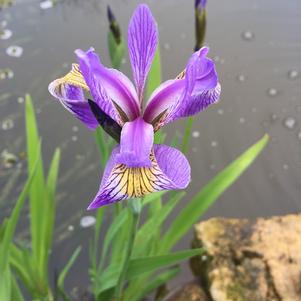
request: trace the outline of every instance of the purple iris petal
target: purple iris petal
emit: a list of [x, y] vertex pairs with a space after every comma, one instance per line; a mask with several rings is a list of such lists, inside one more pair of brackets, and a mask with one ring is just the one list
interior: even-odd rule
[[[80, 69], [89, 88], [94, 101], [98, 104], [101, 109], [113, 119], [118, 122], [118, 114], [113, 102], [125, 113], [128, 120], [132, 120], [140, 115], [139, 103], [134, 86], [128, 78], [122, 73], [117, 70], [105, 68], [101, 63], [97, 55], [91, 47], [87, 52], [80, 50], [75, 51], [79, 61]], [[123, 113], [119, 116], [122, 118]]]
[[207, 0], [195, 0], [195, 8], [198, 9], [204, 9], [206, 6]]
[[142, 101], [144, 88], [147, 76], [151, 66], [155, 53], [158, 41], [157, 25], [147, 5], [142, 4], [138, 6], [131, 19], [128, 30], [128, 46], [130, 59], [132, 67], [133, 75], [135, 81], [138, 94], [141, 103]]
[[184, 79], [178, 79], [166, 82], [156, 89], [150, 99], [145, 110], [144, 117], [145, 120], [150, 123], [165, 110], [167, 110], [165, 119], [162, 123], [161, 126], [176, 119], [196, 114], [206, 108], [211, 104], [216, 102], [219, 98], [220, 92], [220, 87], [214, 63], [213, 61], [206, 57], [209, 50], [206, 46], [201, 49], [192, 55], [187, 65]]
[[174, 148], [164, 145], [154, 145], [154, 149], [155, 157], [161, 170], [170, 181], [169, 187], [164, 188], [169, 190], [178, 189], [185, 189], [188, 185], [190, 181], [190, 177], [191, 169], [188, 161], [184, 155], [178, 150]]
[[85, 124], [88, 128], [93, 130], [99, 126], [99, 125], [93, 114], [87, 101], [84, 97], [84, 94], [81, 88], [67, 83], [63, 83], [60, 79], [54, 81], [49, 85], [48, 89], [51, 94], [61, 102], [64, 107]]
[[135, 197], [141, 197], [150, 193], [163, 190], [184, 189], [187, 187], [190, 181], [190, 166], [185, 156], [179, 150], [163, 145], [154, 145], [152, 164], [152, 168], [128, 168], [124, 165], [118, 164], [117, 159], [120, 149], [119, 145], [114, 149], [106, 167], [99, 191], [94, 199], [87, 209], [95, 209], [99, 207], [123, 200]]
[[174, 80], [169, 80], [161, 84], [152, 94], [146, 106], [144, 114], [144, 118], [147, 122], [151, 123], [154, 119], [167, 109], [174, 104], [184, 90], [185, 86], [185, 80], [176, 79]]
[[151, 167], [150, 155], [153, 144], [154, 138], [154, 132], [153, 128], [151, 124], [147, 123], [140, 117], [133, 121], [125, 123], [122, 129], [121, 134], [120, 149], [120, 153], [117, 157], [117, 163], [124, 164], [128, 167]]

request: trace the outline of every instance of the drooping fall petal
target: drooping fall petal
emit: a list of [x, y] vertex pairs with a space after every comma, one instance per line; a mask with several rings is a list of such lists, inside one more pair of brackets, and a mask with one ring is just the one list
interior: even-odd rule
[[184, 155], [176, 149], [165, 145], [154, 145], [150, 158], [152, 165], [151, 167], [130, 168], [123, 164], [119, 164], [116, 162], [118, 154], [120, 151], [119, 145], [114, 149], [108, 163], [98, 192], [93, 202], [89, 205], [88, 209], [93, 209], [116, 202], [127, 199], [141, 197], [150, 193], [163, 190], [183, 189], [187, 187], [190, 181], [190, 166]]
[[61, 102], [64, 107], [85, 124], [88, 128], [93, 129], [97, 128], [99, 124], [93, 114], [87, 101], [84, 96], [84, 91], [90, 91], [84, 80], [78, 68], [78, 65], [72, 64], [72, 69], [67, 75], [50, 83], [48, 89], [52, 96], [56, 98]]

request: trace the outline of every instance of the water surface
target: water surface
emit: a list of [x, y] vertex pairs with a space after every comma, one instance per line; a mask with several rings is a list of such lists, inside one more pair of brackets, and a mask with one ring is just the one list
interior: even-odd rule
[[[210, 47], [210, 54], [216, 61], [222, 87], [221, 102], [195, 118], [189, 156], [192, 167], [192, 181], [185, 202], [218, 172], [265, 133], [269, 133], [271, 137], [269, 145], [253, 166], [233, 185], [207, 213], [204, 218], [215, 216], [238, 217], [256, 217], [299, 212], [301, 208], [300, 193], [301, 171], [301, 46], [300, 30], [301, 26], [301, 2], [297, 0], [284, 1], [276, 0], [257, 1], [237, 0], [220, 1], [210, 0], [208, 4], [208, 26], [206, 42]], [[13, 73], [13, 78], [0, 80], [0, 154], [4, 149], [22, 158], [25, 148], [24, 125], [22, 96], [26, 93], [32, 94], [43, 141], [43, 156], [48, 163], [56, 146], [62, 147], [62, 160], [58, 196], [58, 207], [56, 245], [52, 262], [52, 269], [60, 268], [78, 244], [87, 245], [87, 229], [80, 229], [79, 219], [87, 213], [85, 209], [97, 190], [101, 175], [98, 152], [91, 133], [68, 113], [48, 94], [47, 87], [50, 81], [68, 72], [70, 65], [75, 59], [73, 52], [76, 48], [86, 49], [92, 45], [99, 52], [103, 63], [109, 64], [106, 40], [107, 26], [105, 1], [81, 0], [61, 0], [52, 9], [40, 10], [39, 0], [19, 0], [11, 7], [0, 11], [0, 22], [7, 22], [6, 28], [12, 31], [12, 37], [0, 41], [0, 69], [10, 68]], [[193, 1], [182, 0], [176, 1], [167, 0], [163, 1], [146, 1], [150, 6], [159, 25], [164, 80], [174, 77], [183, 69], [194, 46], [194, 22]], [[20, 164], [11, 168], [0, 167], [0, 197], [1, 219], [8, 214], [25, 177], [25, 162], [20, 158]], [[125, 34], [130, 15], [139, 1], [125, 0], [116, 0], [110, 2]], [[87, 265], [87, 252], [83, 251], [69, 281], [69, 287], [77, 285], [85, 288], [87, 280], [82, 267]], [[12, 45], [23, 47], [23, 54], [19, 57], [9, 57], [5, 50]], [[178, 122], [168, 127], [168, 133], [172, 135], [183, 129], [184, 122]], [[127, 57], [121, 69], [130, 76], [130, 70]], [[191, 238], [187, 237], [178, 248], [186, 248]]]

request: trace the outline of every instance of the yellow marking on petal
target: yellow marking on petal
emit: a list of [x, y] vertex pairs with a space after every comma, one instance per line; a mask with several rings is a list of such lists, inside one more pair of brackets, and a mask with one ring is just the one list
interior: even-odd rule
[[184, 79], [186, 74], [186, 69], [185, 69], [175, 78], [178, 79]]
[[70, 72], [63, 77], [55, 80], [56, 81], [53, 81], [51, 85], [51, 89], [55, 95], [59, 98], [63, 98], [65, 97], [65, 93], [66, 85], [72, 85], [81, 88], [89, 93], [89, 89], [79, 69], [79, 68], [78, 64], [72, 64], [72, 68]]
[[119, 185], [120, 189], [120, 191], [122, 194], [126, 194], [127, 192], [127, 187], [126, 183], [128, 182], [129, 169], [125, 168], [123, 175], [122, 173], [122, 178]]
[[140, 177], [139, 168], [134, 168], [134, 183], [135, 195], [138, 195], [136, 196], [141, 197], [142, 195], [141, 187], [140, 182]]
[[161, 170], [156, 160], [153, 151], [150, 155], [150, 159], [152, 163], [152, 167], [146, 167], [130, 168], [123, 164], [117, 164], [112, 171], [107, 182], [105, 189], [108, 193], [108, 198], [117, 199], [131, 198], [135, 198], [142, 197], [155, 191], [165, 189], [163, 188], [170, 185], [169, 181]]
[[146, 175], [144, 168], [140, 168], [141, 177], [142, 183], [144, 187], [144, 192], [145, 190], [148, 194], [149, 193], [153, 192], [154, 189], [153, 188], [151, 185], [149, 180]]
[[133, 168], [129, 168], [128, 184], [127, 189], [127, 193], [129, 197], [133, 197], [134, 195], [134, 179]]
[[61, 79], [64, 84], [70, 84], [81, 88], [85, 90], [89, 91], [89, 89], [80, 71], [78, 64], [72, 64], [72, 70], [66, 75]]

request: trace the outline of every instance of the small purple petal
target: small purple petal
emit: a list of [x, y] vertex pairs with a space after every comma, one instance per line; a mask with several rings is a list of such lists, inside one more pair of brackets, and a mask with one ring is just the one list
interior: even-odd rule
[[93, 97], [101, 109], [113, 119], [120, 123], [120, 119], [124, 119], [124, 116], [116, 108], [113, 103], [114, 102], [123, 112], [126, 116], [128, 120], [132, 120], [139, 116], [140, 112], [139, 101], [138, 101], [135, 89], [130, 80], [123, 74], [117, 70], [105, 68], [101, 63], [97, 55], [91, 47], [87, 52], [80, 50], [76, 50], [76, 54], [78, 58], [81, 71]]
[[158, 42], [158, 37], [157, 26], [156, 22], [153, 17], [150, 10], [147, 5], [143, 4], [138, 6], [133, 15], [130, 22], [128, 30], [128, 46], [130, 59], [132, 67], [133, 75], [135, 81], [138, 94], [140, 102], [142, 102], [145, 83], [153, 60]]
[[185, 86], [185, 80], [174, 79], [176, 80], [169, 80], [161, 84], [152, 94], [146, 106], [143, 119], [150, 123], [159, 115], [173, 105], [174, 103], [179, 97], [183, 93]]
[[173, 148], [163, 145], [154, 145], [153, 151], [150, 157], [153, 165], [149, 168], [144, 167], [136, 168], [129, 168], [124, 165], [117, 163], [117, 158], [121, 148], [118, 146], [114, 149], [106, 167], [104, 175], [98, 193], [87, 209], [95, 209], [99, 207], [130, 198], [142, 197], [150, 193], [163, 190], [183, 189], [187, 187], [190, 181], [190, 167], [189, 163], [183, 154], [179, 151]]
[[154, 145], [154, 154], [160, 169], [170, 181], [170, 186], [164, 188], [168, 190], [172, 190], [185, 189], [190, 182], [191, 176], [190, 177], [191, 169], [189, 163], [185, 156], [178, 150], [174, 148], [164, 145]]
[[[184, 79], [178, 79], [164, 83], [160, 87], [155, 90], [148, 103], [144, 115], [144, 119], [151, 124], [160, 114], [166, 110], [165, 119], [161, 122], [160, 126], [180, 118], [194, 115], [205, 109], [210, 105], [218, 101], [221, 90], [214, 63], [212, 60], [206, 57], [209, 50], [206, 46], [201, 49], [192, 55], [187, 65]], [[153, 124], [156, 130], [157, 126]]]
[[154, 136], [154, 131], [152, 125], [147, 123], [140, 117], [133, 121], [125, 123], [122, 129], [121, 134], [120, 149], [120, 153], [117, 157], [117, 163], [124, 164], [128, 167], [151, 167], [150, 154], [153, 146]]
[[[61, 102], [64, 107], [85, 124], [88, 128], [93, 130], [99, 126], [99, 125], [91, 110], [87, 100], [84, 98], [84, 94], [81, 86], [86, 85], [81, 81], [84, 79], [77, 78], [73, 75], [77, 67], [73, 65], [72, 70], [68, 75], [60, 79], [55, 80], [49, 84], [48, 89], [52, 96], [56, 98]], [[71, 84], [70, 78], [72, 78], [74, 84]], [[75, 86], [75, 83], [78, 83], [78, 86]]]

